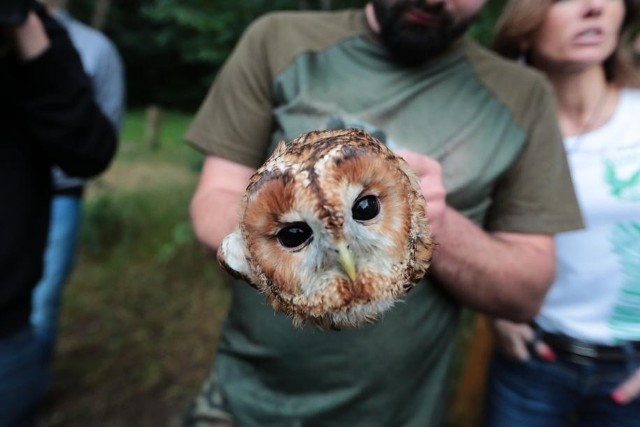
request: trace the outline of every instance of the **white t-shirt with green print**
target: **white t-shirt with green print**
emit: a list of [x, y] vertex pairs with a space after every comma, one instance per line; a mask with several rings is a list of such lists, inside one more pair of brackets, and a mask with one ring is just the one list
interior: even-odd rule
[[603, 127], [582, 136], [567, 138], [565, 143], [575, 188], [586, 226], [584, 230], [562, 233], [556, 236], [557, 278], [536, 321], [547, 331], [564, 333], [578, 339], [596, 343], [614, 344], [622, 340], [640, 341], [640, 90], [622, 90], [617, 112]]

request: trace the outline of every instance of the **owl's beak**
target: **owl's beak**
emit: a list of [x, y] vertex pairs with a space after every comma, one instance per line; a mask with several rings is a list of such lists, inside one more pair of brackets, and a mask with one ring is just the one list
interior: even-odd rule
[[353, 254], [349, 249], [347, 244], [343, 241], [339, 241], [337, 245], [338, 254], [340, 263], [343, 268], [353, 283], [356, 278], [356, 273], [355, 262]]

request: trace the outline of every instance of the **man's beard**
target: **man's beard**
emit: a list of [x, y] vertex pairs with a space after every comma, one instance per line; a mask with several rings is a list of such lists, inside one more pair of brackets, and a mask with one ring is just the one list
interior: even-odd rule
[[[426, 5], [424, 1], [403, 1], [391, 6], [384, 5], [384, 0], [372, 0], [375, 15], [380, 27], [380, 39], [395, 59], [402, 64], [410, 66], [416, 66], [423, 63], [446, 50], [454, 41], [464, 34], [475, 18], [475, 16], [454, 24], [454, 19], [445, 11], [442, 3], [435, 6]], [[427, 13], [438, 23], [433, 26], [428, 26], [409, 21], [405, 15], [408, 11], [415, 11]]]

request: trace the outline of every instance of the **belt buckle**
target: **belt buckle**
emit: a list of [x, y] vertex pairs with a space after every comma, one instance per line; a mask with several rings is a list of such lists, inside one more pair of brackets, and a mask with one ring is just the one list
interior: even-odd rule
[[586, 358], [593, 359], [597, 359], [598, 355], [597, 351], [594, 347], [582, 345], [577, 343], [570, 343], [570, 350], [574, 355]]
[[564, 353], [566, 358], [570, 361], [575, 363], [586, 364], [592, 363], [598, 360], [598, 354], [597, 350], [593, 347], [574, 342], [569, 342], [565, 347], [562, 352]]

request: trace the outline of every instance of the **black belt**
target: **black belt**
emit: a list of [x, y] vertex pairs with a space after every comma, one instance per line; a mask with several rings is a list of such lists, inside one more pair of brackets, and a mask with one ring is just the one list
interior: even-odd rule
[[579, 359], [582, 360], [594, 360], [606, 362], [620, 362], [627, 361], [632, 357], [640, 357], [640, 342], [635, 341], [631, 342], [627, 342], [627, 345], [618, 345], [612, 346], [606, 345], [594, 344], [574, 339], [565, 335], [554, 334], [541, 331], [539, 338], [560, 356], [561, 355], [567, 356], [573, 360]]

